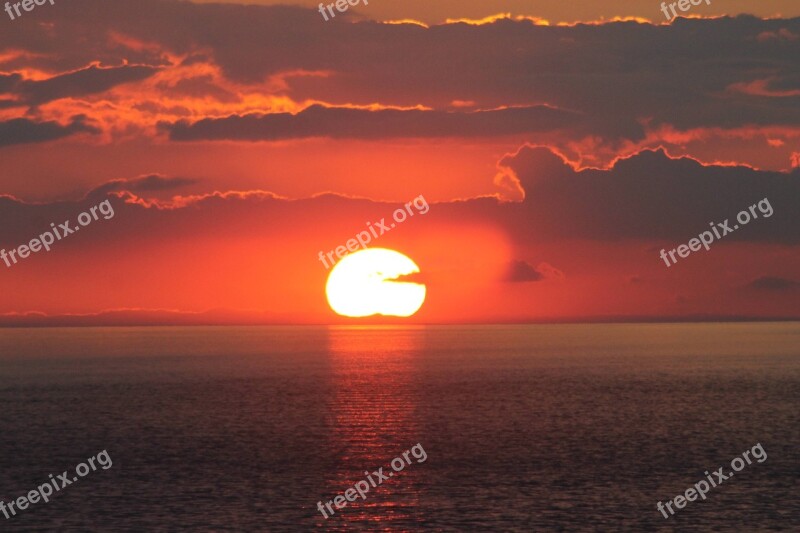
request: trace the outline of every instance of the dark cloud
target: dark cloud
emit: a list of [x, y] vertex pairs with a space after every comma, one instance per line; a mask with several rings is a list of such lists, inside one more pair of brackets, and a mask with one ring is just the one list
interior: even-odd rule
[[39, 122], [21, 118], [0, 122], [0, 147], [8, 146], [17, 144], [38, 143], [50, 141], [62, 138], [78, 133], [88, 133], [95, 134], [100, 133], [98, 129], [86, 123], [86, 118], [82, 116], [74, 116], [69, 124], [63, 125], [55, 121]]
[[[654, 126], [673, 125], [681, 129], [768, 126], [795, 128], [800, 124], [800, 96], [794, 95], [800, 62], [795, 36], [800, 35], [800, 18], [764, 20], [748, 16], [676, 20], [673, 24], [659, 26], [629, 22], [564, 26], [538, 26], [527, 20], [501, 20], [485, 25], [447, 24], [426, 28], [415, 24], [323, 23], [315, 8], [205, 4], [156, 0], [74, 0], [58, 9], [37, 12], [40, 25], [15, 26], [0, 36], [0, 48], [29, 51], [28, 65], [51, 71], [81, 70], [27, 88], [32, 102], [105, 90], [117, 83], [142, 79], [179, 56], [189, 56], [189, 63], [208, 56], [231, 82], [258, 84], [283, 73], [325, 72], [324, 76], [291, 75], [283, 89], [270, 88], [297, 101], [314, 100], [340, 105], [348, 103], [448, 108], [453, 101], [474, 101], [479, 109], [494, 108], [510, 104], [529, 106], [544, 103], [575, 112], [584, 134], [599, 134], [609, 143], [642, 139], [642, 121]], [[301, 131], [328, 130], [329, 113], [316, 111], [298, 119], [239, 117], [222, 118], [250, 130], [244, 136], [282, 136], [272, 130], [282, 121]], [[168, 85], [168, 90], [210, 95], [225, 102], [228, 93], [199, 79]], [[503, 135], [509, 130], [540, 131], [536, 123], [518, 126], [526, 118], [519, 111], [500, 114], [495, 119], [510, 121], [505, 127], [496, 126], [486, 133]], [[786, 93], [777, 98], [730, 88], [747, 86], [765, 79], [768, 90]], [[397, 128], [411, 136], [430, 136], [431, 124], [423, 120]], [[86, 64], [116, 65], [115, 70], [85, 69]], [[318, 126], [298, 124], [312, 118], [322, 121]], [[175, 136], [190, 135], [182, 123]], [[214, 129], [226, 129], [225, 123], [214, 122]]]
[[220, 119], [205, 119], [192, 123], [185, 121], [162, 125], [170, 134], [170, 139], [180, 141], [203, 140], [275, 140], [314, 137], [380, 139], [400, 137], [469, 137], [510, 135], [531, 132], [540, 132], [566, 127], [576, 122], [576, 114], [542, 106], [470, 112], [447, 112], [441, 111], [384, 109], [375, 111], [345, 108], [329, 108], [317, 105], [312, 106], [297, 114], [283, 113], [260, 115], [233, 116]]
[[595, 240], [646, 239], [670, 240], [683, 243], [709, 229], [709, 222], [722, 223], [727, 219], [732, 230], [739, 212], [756, 204], [757, 217], [723, 238], [720, 242], [749, 241], [800, 243], [800, 214], [796, 206], [800, 193], [800, 168], [790, 172], [761, 171], [742, 166], [707, 166], [689, 158], [672, 159], [663, 151], [646, 150], [630, 158], [620, 159], [610, 170], [588, 169], [577, 171], [549, 149], [540, 147], [524, 147], [515, 155], [506, 157], [502, 162], [518, 180], [526, 199], [520, 204], [513, 204], [502, 217], [506, 219], [509, 229], [518, 239], [575, 237]]
[[536, 267], [525, 261], [521, 260], [516, 260], [511, 262], [505, 275], [503, 281], [514, 283], [536, 282], [556, 278], [560, 279], [564, 278], [564, 274], [547, 263], [541, 263]]
[[755, 280], [748, 285], [749, 288], [766, 291], [782, 292], [800, 289], [800, 281], [774, 276], [764, 276]]
[[31, 81], [27, 80], [19, 83], [19, 91], [22, 101], [27, 104], [36, 105], [62, 98], [84, 96], [92, 94], [101, 93], [121, 84], [143, 80], [158, 72], [158, 69], [145, 66], [126, 66], [114, 68], [101, 68], [92, 66], [87, 68], [40, 81]]
[[[539, 243], [575, 239], [605, 242], [633, 240], [680, 245], [709, 229], [709, 222], [720, 223], [727, 219], [732, 230], [738, 213], [754, 205], [759, 217], [715, 242], [713, 246], [726, 246], [741, 242], [800, 244], [800, 213], [795, 206], [800, 194], [800, 169], [787, 173], [760, 171], [746, 167], [706, 166], [688, 158], [674, 159], [659, 151], [644, 151], [632, 157], [620, 160], [609, 170], [588, 169], [577, 172], [549, 149], [527, 146], [503, 161], [525, 191], [524, 202], [503, 202], [491, 197], [434, 204], [424, 218], [426, 229], [431, 223], [451, 227], [475, 225], [502, 229], [514, 245], [523, 248]], [[107, 194], [122, 213], [113, 226], [133, 240], [155, 233], [169, 239], [169, 235], [191, 238], [199, 233], [209, 238], [232, 235], [259, 236], [268, 228], [307, 228], [315, 234], [330, 233], [333, 243], [363, 227], [364, 220], [380, 220], [398, 206], [394, 204], [329, 195], [301, 200], [286, 200], [262, 191], [221, 193], [180, 197], [173, 206], [161, 202], [162, 208], [148, 207], [132, 195], [194, 184], [190, 179], [149, 176], [132, 180], [114, 180], [94, 190], [91, 199], [71, 203], [29, 204], [0, 196], [0, 243], [12, 243], [40, 229], [42, 224], [69, 218], [84, 210], [88, 200], [95, 202]], [[532, 281], [538, 275], [520, 263], [512, 279]], [[558, 272], [544, 263], [533, 269], [539, 274]], [[413, 235], [412, 228], [420, 225], [416, 220], [404, 223], [404, 234]], [[758, 204], [766, 198], [773, 213], [768, 218]]]
[[0, 74], [0, 93], [4, 93], [12, 91], [23, 79], [20, 74], [15, 73], [7, 75]]
[[[610, 170], [586, 169], [578, 172], [549, 150], [541, 147], [526, 147], [502, 161], [526, 192], [524, 202], [502, 202], [495, 198], [482, 198], [434, 204], [424, 218], [424, 228], [473, 226], [500, 228], [520, 250], [539, 243], [576, 239], [604, 242], [635, 240], [661, 244], [682, 244], [709, 229], [709, 222], [720, 223], [727, 219], [732, 230], [738, 213], [754, 205], [759, 217], [715, 242], [713, 246], [729, 246], [741, 242], [771, 243], [796, 245], [800, 243], [800, 215], [795, 204], [800, 195], [800, 169], [787, 173], [760, 171], [746, 167], [706, 166], [688, 158], [674, 159], [659, 151], [645, 151], [616, 163]], [[225, 238], [232, 234], [257, 237], [274, 228], [305, 228], [323, 242], [337, 242], [363, 226], [364, 220], [379, 220], [397, 206], [393, 204], [328, 195], [301, 200], [286, 200], [262, 191], [178, 197], [174, 206], [161, 202], [150, 207], [132, 195], [195, 184], [194, 179], [147, 176], [131, 180], [114, 180], [94, 190], [90, 199], [72, 203], [29, 204], [7, 197], [0, 199], [0, 243], [13, 243], [46, 227], [50, 222], [72, 218], [85, 209], [87, 201], [97, 202], [107, 194], [120, 212], [113, 230], [134, 241], [156, 232], [165, 238], [192, 238], [200, 232], [208, 238]], [[542, 275], [559, 276], [558, 271], [543, 263], [536, 267], [518, 262], [509, 276], [510, 281], [534, 281]], [[404, 223], [403, 235], [414, 235], [414, 227], [423, 227], [416, 220]], [[767, 218], [764, 200], [768, 199], [772, 214]]]
[[173, 177], [167, 177], [153, 174], [130, 179], [117, 179], [109, 181], [88, 192], [87, 197], [105, 196], [107, 193], [117, 191], [128, 191], [136, 193], [149, 192], [156, 192], [179, 189], [186, 186], [198, 183], [200, 180], [191, 178]]
[[[104, 187], [123, 189], [131, 189], [116, 181], [112, 181], [88, 193], [83, 199], [40, 204], [27, 202], [8, 196], [0, 196], [0, 246], [9, 247], [29, 240], [49, 228], [51, 222], [74, 221], [79, 214], [105, 200], [109, 200], [115, 212], [112, 224], [97, 224], [92, 233], [97, 242], [109, 244], [123, 238], [133, 242], [150, 239], [153, 234], [165, 238], [196, 238], [199, 230], [205, 239], [230, 238], [230, 234], [253, 235], [264, 232], [265, 228], [277, 218], [285, 221], [298, 220], [309, 216], [302, 203], [279, 200], [267, 193], [218, 193], [187, 199], [179, 205], [171, 208], [145, 204], [139, 200], [139, 196], [129, 192], [99, 191]], [[138, 185], [148, 191], [162, 190], [168, 184], [161, 179], [145, 179]], [[336, 203], [341, 209], [350, 204], [339, 199]], [[318, 206], [327, 204], [324, 200], [319, 202], [308, 200]], [[168, 179], [169, 183], [177, 185], [173, 179]], [[317, 215], [310, 215], [314, 221]], [[135, 189], [138, 182], [133, 180]]]

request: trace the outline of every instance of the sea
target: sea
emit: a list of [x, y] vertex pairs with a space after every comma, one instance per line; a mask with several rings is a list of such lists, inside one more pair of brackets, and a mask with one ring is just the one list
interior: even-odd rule
[[[116, 532], [183, 531], [280, 532], [326, 531], [647, 532], [731, 532], [800, 531], [800, 322], [766, 323], [490, 325], [389, 327], [363, 326], [54, 328], [0, 329], [0, 502], [11, 503], [66, 472], [70, 484], [7, 518], [0, 513], [0, 531]], [[728, 479], [664, 516], [656, 504], [673, 501], [720, 468]], [[760, 444], [765, 458], [744, 463], [732, 477], [731, 461]], [[88, 469], [88, 460], [106, 452], [109, 468]], [[372, 478], [364, 498], [348, 489]]]

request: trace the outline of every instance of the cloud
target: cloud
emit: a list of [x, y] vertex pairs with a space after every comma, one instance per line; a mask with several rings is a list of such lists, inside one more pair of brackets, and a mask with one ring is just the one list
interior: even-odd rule
[[776, 31], [765, 31], [761, 33], [757, 36], [757, 40], [760, 42], [768, 41], [773, 39], [776, 40], [780, 40], [795, 41], [800, 39], [800, 35], [794, 33], [790, 30], [786, 28], [781, 28]]
[[94, 65], [84, 69], [69, 73], [60, 75], [41, 81], [35, 81], [27, 80], [21, 83], [21, 93], [25, 102], [35, 105], [50, 101], [68, 97], [77, 97], [104, 92], [118, 85], [143, 80], [155, 74], [159, 69], [146, 66], [126, 66], [111, 68], [101, 68]]
[[[756, 207], [759, 216], [719, 241], [718, 246], [730, 246], [738, 242], [800, 244], [800, 214], [794, 205], [800, 194], [800, 168], [790, 172], [759, 171], [748, 167], [704, 165], [690, 158], [672, 158], [663, 151], [645, 151], [617, 161], [612, 168], [576, 170], [559, 155], [544, 147], [526, 146], [502, 159], [500, 167], [508, 167], [525, 193], [524, 200], [508, 203], [489, 197], [437, 203], [424, 218], [447, 226], [498, 228], [520, 249], [541, 243], [578, 239], [609, 243], [628, 240], [642, 241], [663, 247], [687, 242], [709, 228], [709, 223], [736, 222], [737, 213], [767, 199], [774, 212], [768, 218]], [[321, 220], [335, 243], [364, 224], [364, 220], [379, 220], [397, 206], [381, 202], [327, 195], [301, 200], [287, 200], [265, 191], [253, 191], [184, 195], [176, 195], [168, 200], [152, 199], [153, 193], [197, 184], [195, 179], [149, 175], [129, 180], [112, 180], [90, 191], [93, 202], [108, 194], [119, 205], [120, 214], [114, 225], [119, 229], [131, 223], [125, 232], [131, 240], [151, 232], [178, 237], [188, 228], [193, 228], [187, 238], [199, 231], [207, 235], [238, 234], [256, 236], [279, 220], [281, 227], [310, 227]], [[86, 209], [84, 203], [29, 204], [7, 197], [0, 199], [0, 243], [12, 244], [41, 229], [41, 221], [63, 221]], [[536, 276], [521, 263], [512, 279], [522, 280]], [[541, 264], [534, 269], [540, 274], [544, 273]]]
[[260, 115], [233, 116], [220, 119], [205, 119], [192, 123], [185, 121], [161, 125], [168, 131], [172, 140], [181, 141], [208, 140], [275, 140], [320, 137], [358, 139], [382, 139], [402, 137], [475, 137], [509, 135], [531, 132], [540, 132], [566, 127], [576, 122], [576, 114], [543, 106], [528, 107], [469, 112], [449, 112], [412, 109], [388, 109], [373, 110], [345, 108], [332, 108], [314, 105], [297, 114], [283, 113]]
[[101, 68], [94, 65], [86, 68], [40, 80], [24, 79], [20, 74], [14, 74], [4, 77], [0, 76], [0, 92], [15, 94], [18, 99], [8, 102], [14, 102], [15, 106], [29, 105], [34, 106], [67, 97], [78, 97], [101, 93], [122, 84], [143, 80], [155, 74], [159, 69], [146, 66], [125, 66], [113, 68]]
[[17, 73], [12, 74], [0, 74], [0, 93], [4, 93], [12, 91], [23, 79], [21, 75]]
[[197, 184], [200, 180], [191, 178], [173, 177], [167, 177], [155, 174], [128, 179], [119, 179], [111, 180], [93, 189], [87, 193], [86, 197], [104, 196], [108, 193], [115, 191], [127, 191], [136, 193], [149, 192], [158, 192], [177, 189], [190, 185]]
[[[617, 161], [612, 168], [576, 170], [558, 154], [544, 147], [525, 146], [500, 162], [511, 170], [526, 194], [523, 201], [505, 202], [489, 197], [437, 203], [424, 218], [441, 224], [462, 227], [501, 228], [515, 246], [524, 248], [538, 243], [577, 239], [609, 243], [628, 240], [645, 241], [655, 244], [682, 244], [709, 228], [709, 223], [729, 220], [732, 228], [738, 213], [767, 199], [774, 213], [768, 218], [757, 208], [758, 217], [718, 242], [721, 247], [739, 242], [800, 244], [800, 215], [795, 204], [800, 194], [800, 168], [790, 172], [759, 171], [748, 167], [704, 165], [690, 158], [672, 158], [663, 151], [645, 151]], [[330, 195], [291, 201], [265, 191], [236, 191], [174, 196], [168, 200], [141, 198], [141, 193], [168, 190], [195, 184], [194, 180], [153, 175], [127, 180], [112, 180], [92, 190], [91, 200], [96, 201], [103, 195], [110, 195], [121, 212], [115, 225], [118, 229], [129, 223], [126, 232], [131, 239], [154, 232], [190, 238], [199, 231], [206, 235], [259, 235], [280, 220], [280, 227], [306, 227], [334, 234], [334, 243], [363, 225], [365, 220], [379, 220], [398, 206], [388, 203]], [[28, 204], [9, 197], [0, 197], [0, 242], [13, 243], [41, 228], [41, 221], [65, 220], [86, 209], [85, 203]], [[536, 276], [525, 265], [518, 265], [517, 278]], [[535, 270], [541, 275], [545, 268], [541, 263]]]
[[13, 119], [0, 123], [0, 147], [9, 146], [18, 144], [37, 143], [45, 142], [63, 138], [78, 133], [86, 133], [95, 134], [100, 133], [98, 129], [87, 124], [85, 116], [75, 116], [66, 126], [55, 121], [37, 122], [22, 118]]
[[[429, 26], [369, 22], [323, 24], [315, 7], [202, 4], [152, 0], [78, 0], [60, 9], [36, 14], [42, 23], [0, 35], [0, 48], [23, 51], [13, 58], [19, 72], [0, 75], [0, 86], [17, 86], [19, 100], [37, 104], [64, 97], [98, 94], [125, 82], [147, 87], [147, 99], [186, 97], [240, 105], [242, 110], [193, 107], [181, 116], [151, 118], [169, 123], [173, 139], [248, 139], [300, 138], [313, 135], [362, 138], [459, 136], [476, 136], [484, 125], [484, 136], [526, 135], [530, 141], [603, 154], [602, 161], [645, 140], [656, 146], [662, 132], [703, 130], [713, 137], [732, 130], [781, 128], [785, 137], [800, 137], [796, 43], [800, 30], [800, 18], [764, 20], [749, 16], [677, 20], [669, 26], [624, 22], [543, 27], [529, 20], [499, 19], [483, 24], [452, 23]], [[248, 115], [254, 109], [269, 109], [269, 98], [284, 98], [283, 104], [324, 102], [333, 108], [313, 107], [295, 115]], [[442, 112], [454, 109], [454, 103], [467, 103], [477, 109], [513, 108], [475, 114]], [[433, 110], [387, 110], [373, 112], [345, 107], [378, 104], [387, 107], [423, 107]], [[43, 80], [19, 79], [20, 72], [62, 73]], [[262, 93], [262, 102], [239, 100], [240, 88]], [[169, 83], [140, 83], [163, 70]], [[285, 76], [292, 72], [326, 72], [325, 76]], [[131, 115], [114, 114], [122, 131]], [[193, 122], [173, 122], [190, 114]]]
[[515, 222], [508, 224], [509, 230], [521, 240], [571, 238], [611, 241], [626, 239], [664, 240], [682, 243], [708, 229], [709, 223], [730, 220], [733, 228], [738, 213], [766, 199], [775, 212], [768, 218], [757, 209], [759, 217], [726, 237], [722, 242], [745, 241], [800, 243], [800, 214], [796, 207], [796, 199], [800, 197], [800, 169], [789, 172], [761, 171], [743, 166], [705, 165], [691, 158], [671, 158], [664, 150], [645, 150], [631, 157], [619, 159], [610, 169], [575, 169], [563, 157], [544, 147], [525, 146], [516, 153], [505, 157], [500, 163], [501, 168], [507, 167], [525, 192], [525, 200], [508, 208]]
[[765, 291], [778, 292], [783, 292], [800, 289], [800, 281], [774, 276], [763, 276], [748, 284], [749, 288]]
[[564, 279], [564, 273], [546, 263], [541, 263], [536, 267], [522, 260], [516, 260], [511, 262], [505, 275], [503, 281], [514, 283], [535, 282], [553, 279]]

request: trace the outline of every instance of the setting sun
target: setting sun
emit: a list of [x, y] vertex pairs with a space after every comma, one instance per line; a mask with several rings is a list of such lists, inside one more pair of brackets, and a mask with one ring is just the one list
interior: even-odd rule
[[419, 272], [419, 267], [408, 257], [394, 250], [375, 248], [357, 252], [344, 257], [332, 270], [326, 286], [327, 299], [332, 309], [339, 315], [351, 317], [363, 317], [376, 315], [408, 317], [417, 312], [424, 302], [426, 294], [426, 286], [416, 283], [395, 281], [398, 277]]

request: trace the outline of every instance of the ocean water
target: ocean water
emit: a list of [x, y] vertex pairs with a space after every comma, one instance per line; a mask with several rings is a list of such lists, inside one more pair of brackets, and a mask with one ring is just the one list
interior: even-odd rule
[[[800, 327], [798, 323], [775, 324], [446, 326], [422, 327], [280, 327], [0, 329], [0, 501], [9, 502], [106, 449], [114, 465], [97, 470], [7, 520], [0, 513], [0, 531], [421, 531], [800, 531]], [[731, 460], [759, 443], [768, 454], [665, 520], [655, 503], [672, 499], [721, 466], [729, 473]], [[380, 468], [391, 473], [390, 461], [418, 444], [428, 457], [423, 461], [411, 454], [403, 469], [327, 519], [316, 509]]]

